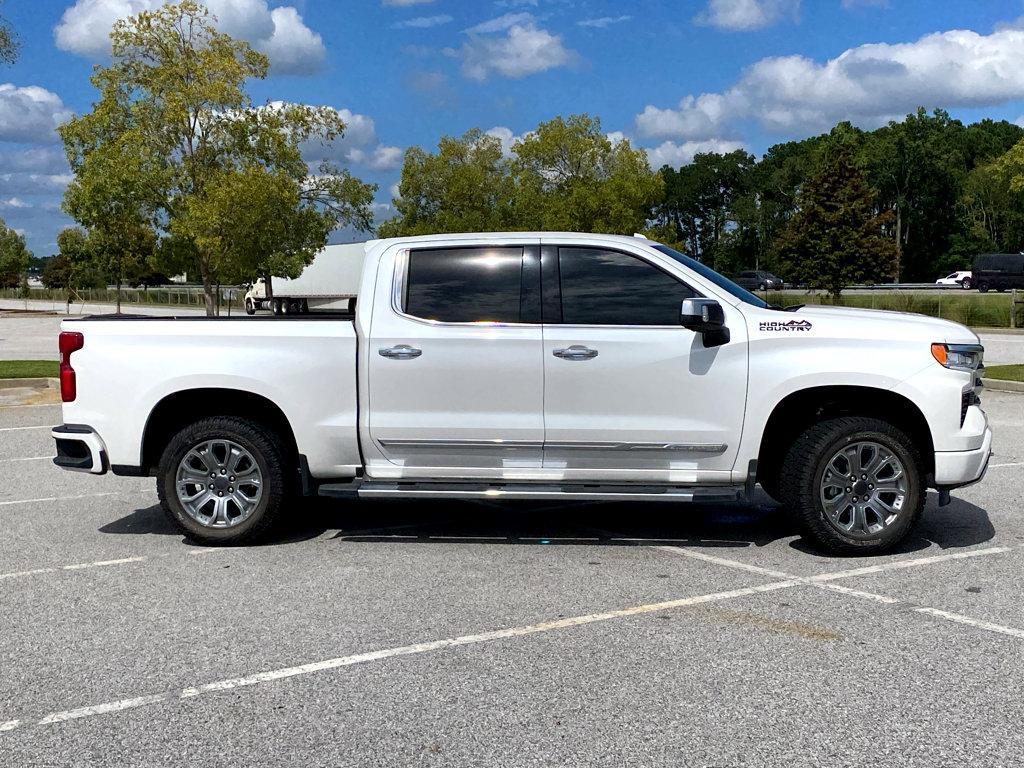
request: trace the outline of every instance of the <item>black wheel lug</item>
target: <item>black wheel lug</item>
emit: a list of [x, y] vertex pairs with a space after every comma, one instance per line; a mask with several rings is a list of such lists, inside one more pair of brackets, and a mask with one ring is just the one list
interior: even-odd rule
[[223, 492], [218, 492], [218, 496], [221, 497], [223, 496]]
[[846, 490], [847, 493], [849, 493], [853, 490], [852, 489], [851, 487], [847, 487]]
[[214, 485], [213, 484], [209, 484], [209, 489], [214, 489]]
[[857, 502], [858, 501], [858, 497], [856, 496], [855, 495], [852, 499], [853, 502]]
[[865, 473], [863, 476], [862, 474], [862, 479], [865, 480], [866, 480], [867, 477]]

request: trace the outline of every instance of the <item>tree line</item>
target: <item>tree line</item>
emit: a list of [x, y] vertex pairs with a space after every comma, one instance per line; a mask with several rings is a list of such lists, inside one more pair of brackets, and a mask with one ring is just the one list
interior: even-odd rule
[[603, 135], [598, 119], [583, 115], [542, 123], [503, 154], [499, 139], [474, 130], [458, 138], [444, 137], [433, 154], [416, 147], [407, 151], [395, 206], [398, 216], [380, 226], [382, 236], [466, 230], [571, 230], [645, 234], [674, 246], [722, 272], [762, 268], [829, 290], [863, 280], [930, 281], [950, 270], [968, 268], [975, 254], [988, 251], [1017, 251], [1024, 247], [1024, 194], [1013, 178], [1024, 179], [1024, 129], [1010, 122], [985, 120], [966, 126], [943, 111], [921, 111], [870, 132], [842, 122], [824, 135], [772, 145], [760, 160], [744, 150], [697, 154], [689, 165], [651, 170], [642, 151]]
[[[631, 234], [637, 231], [674, 246], [723, 273], [759, 267], [836, 294], [852, 282], [888, 280], [933, 281], [940, 273], [968, 267], [974, 254], [1024, 248], [1024, 129], [1006, 121], [983, 120], [967, 126], [942, 111], [921, 111], [869, 132], [843, 122], [824, 135], [772, 145], [760, 159], [745, 151], [698, 154], [688, 166], [651, 169], [646, 153], [622, 137], [606, 135], [598, 118], [583, 114], [545, 121], [509, 145], [478, 129], [440, 140], [436, 150], [407, 149], [391, 217], [376, 228], [380, 237], [463, 231], [564, 230]], [[338, 228], [372, 232], [374, 186], [327, 162], [313, 168], [303, 157], [309, 148], [340, 139], [347, 127], [333, 109], [289, 104], [254, 106], [244, 86], [267, 75], [268, 59], [245, 43], [218, 32], [210, 12], [195, 0], [180, 0], [117, 22], [111, 31], [111, 63], [96, 68], [91, 81], [99, 94], [91, 110], [59, 128], [73, 176], [62, 206], [79, 224], [58, 236], [59, 254], [48, 262], [43, 281], [68, 288], [110, 283], [146, 284], [183, 271], [202, 280], [208, 313], [214, 311], [216, 285], [243, 282], [257, 275], [296, 276]], [[20, 235], [0, 225], [0, 285], [17, 284], [30, 256]]]

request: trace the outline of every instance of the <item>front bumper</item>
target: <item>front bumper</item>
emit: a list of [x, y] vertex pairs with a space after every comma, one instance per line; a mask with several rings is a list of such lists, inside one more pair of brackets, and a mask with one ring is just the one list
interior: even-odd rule
[[976, 483], [982, 479], [987, 469], [992, 452], [992, 429], [986, 426], [980, 448], [964, 451], [935, 451], [935, 473], [934, 482], [937, 487], [956, 488]]
[[95, 474], [105, 474], [109, 468], [106, 449], [102, 440], [92, 428], [86, 425], [63, 424], [51, 429], [51, 436], [55, 439], [57, 455], [53, 459], [54, 464], [64, 469]]

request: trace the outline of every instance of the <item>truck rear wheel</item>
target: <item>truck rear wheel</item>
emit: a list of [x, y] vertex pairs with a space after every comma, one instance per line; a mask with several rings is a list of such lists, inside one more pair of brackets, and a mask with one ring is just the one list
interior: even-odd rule
[[245, 305], [245, 310], [247, 314], [251, 316], [255, 314], [256, 310], [255, 302], [251, 299], [247, 299]]
[[171, 439], [160, 460], [157, 487], [161, 506], [171, 522], [190, 539], [206, 544], [239, 544], [256, 540], [268, 533], [277, 521], [287, 494], [287, 486], [282, 455], [271, 435], [260, 424], [234, 417], [213, 417], [198, 421], [182, 429]]
[[921, 458], [912, 441], [903, 431], [881, 420], [862, 417], [843, 417], [825, 421], [808, 429], [791, 446], [784, 461], [780, 487], [786, 505], [795, 516], [805, 535], [823, 550], [839, 554], [877, 554], [891, 549], [904, 539], [921, 515], [925, 499]]

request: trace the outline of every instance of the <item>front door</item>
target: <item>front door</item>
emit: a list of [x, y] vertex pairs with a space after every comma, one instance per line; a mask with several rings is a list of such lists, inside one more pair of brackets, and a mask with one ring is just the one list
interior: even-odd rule
[[642, 481], [686, 483], [728, 481], [737, 452], [745, 406], [747, 379], [746, 330], [739, 311], [723, 302], [733, 339], [725, 345], [705, 348], [701, 335], [679, 326], [681, 301], [700, 295], [676, 275], [649, 257], [602, 248], [543, 246], [545, 410], [545, 471], [569, 480]]
[[409, 249], [381, 262], [366, 359], [368, 368], [369, 428], [372, 445], [366, 459], [371, 476], [401, 478], [516, 478], [536, 474], [541, 468], [543, 435], [543, 373], [539, 286], [539, 248], [525, 242], [515, 245]]

